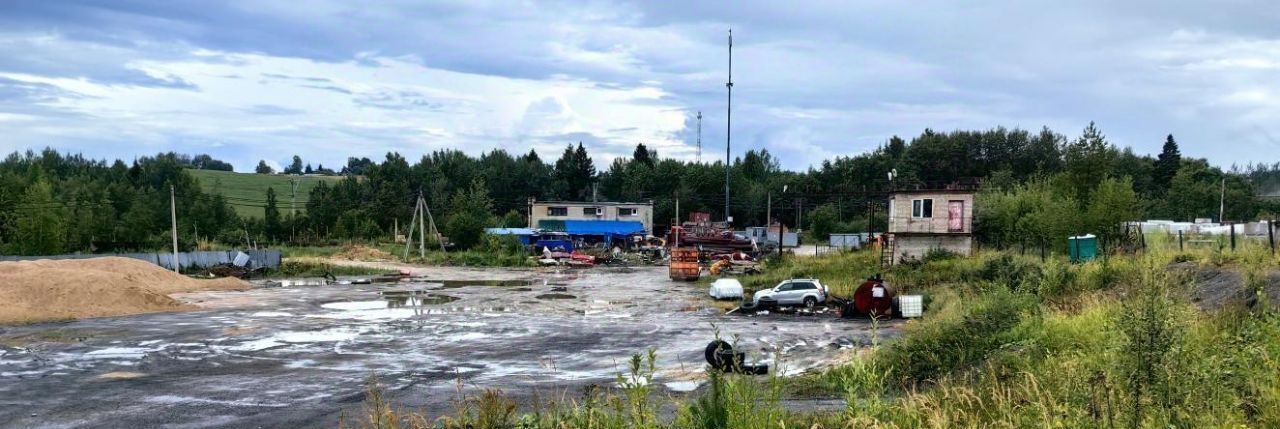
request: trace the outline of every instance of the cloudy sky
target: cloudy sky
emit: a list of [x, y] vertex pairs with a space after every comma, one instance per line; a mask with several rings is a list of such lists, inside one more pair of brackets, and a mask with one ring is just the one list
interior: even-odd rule
[[1280, 161], [1280, 4], [1273, 1], [1162, 2], [1068, 1], [936, 2], [927, 1], [749, 2], [494, 2], [467, 0], [431, 2], [291, 1], [2, 1], [0, 8], [0, 150], [7, 152], [50, 146], [101, 158], [126, 158], [163, 151], [211, 154], [247, 171], [261, 158], [280, 164], [297, 153], [309, 162], [338, 166], [350, 155], [378, 158], [397, 150], [412, 159], [436, 149], [453, 148], [476, 154], [495, 148], [557, 156], [566, 144], [582, 141], [600, 164], [629, 153], [638, 141], [657, 148], [660, 155], [692, 160], [696, 155], [697, 111], [703, 111], [703, 160], [723, 160], [725, 135], [726, 29], [734, 28], [733, 148], [736, 155], [749, 148], [770, 149], [790, 169], [803, 169], [829, 157], [868, 151], [895, 134], [912, 137], [926, 128], [941, 130], [1047, 126], [1073, 137], [1092, 119], [1116, 143], [1154, 154], [1168, 132], [1178, 138], [1184, 153], [1223, 165]]

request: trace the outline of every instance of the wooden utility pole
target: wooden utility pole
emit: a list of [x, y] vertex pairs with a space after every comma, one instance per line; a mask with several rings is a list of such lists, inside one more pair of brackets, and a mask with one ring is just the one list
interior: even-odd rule
[[291, 211], [290, 215], [291, 217], [290, 221], [291, 229], [291, 239], [296, 239], [296, 194], [299, 183], [295, 178], [290, 178], [291, 190]]
[[173, 249], [173, 255], [172, 262], [175, 273], [180, 273], [178, 258], [178, 243], [176, 217], [176, 206], [175, 189], [173, 185], [170, 186], [171, 194], [171, 230]]
[[772, 191], [770, 190], [767, 194], [767, 198], [766, 221], [766, 231], [767, 231], [772, 222], [771, 211]]
[[444, 253], [448, 253], [443, 242], [443, 238], [439, 231], [429, 208], [424, 199], [422, 199], [422, 205], [431, 229], [439, 244], [440, 250]]
[[415, 207], [412, 220], [409, 224], [409, 228], [406, 235], [406, 245], [404, 253], [404, 258], [407, 260], [410, 249], [412, 245], [413, 233], [414, 226], [418, 223], [420, 204], [416, 204], [421, 201], [415, 201]]
[[[421, 257], [425, 259], [425, 235], [424, 216], [419, 216], [419, 236], [420, 240], [419, 247]], [[425, 202], [420, 192], [417, 203], [420, 211], [427, 214]], [[434, 235], [438, 241], [440, 241], [439, 234]], [[434, 222], [432, 222], [433, 228], [434, 231]]]

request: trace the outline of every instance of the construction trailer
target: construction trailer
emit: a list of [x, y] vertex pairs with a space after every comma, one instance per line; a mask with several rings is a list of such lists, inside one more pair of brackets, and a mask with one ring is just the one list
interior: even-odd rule
[[919, 259], [935, 248], [967, 256], [973, 251], [973, 233], [972, 226], [976, 186], [947, 185], [939, 189], [915, 189], [894, 191], [889, 197], [889, 215], [888, 230], [881, 246], [882, 264], [889, 265], [898, 263], [905, 259]]

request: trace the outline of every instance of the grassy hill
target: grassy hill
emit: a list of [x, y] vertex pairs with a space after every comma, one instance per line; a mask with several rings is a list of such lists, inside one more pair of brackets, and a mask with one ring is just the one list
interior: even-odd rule
[[196, 170], [192, 169], [187, 171], [198, 179], [203, 190], [208, 193], [218, 193], [226, 197], [240, 216], [262, 218], [267, 188], [274, 188], [282, 214], [288, 214], [290, 207], [290, 181], [295, 180], [299, 182], [297, 193], [297, 206], [299, 214], [305, 211], [305, 203], [311, 189], [322, 181], [327, 181], [331, 184], [343, 178], [339, 176], [302, 176], [270, 175], [209, 170]]

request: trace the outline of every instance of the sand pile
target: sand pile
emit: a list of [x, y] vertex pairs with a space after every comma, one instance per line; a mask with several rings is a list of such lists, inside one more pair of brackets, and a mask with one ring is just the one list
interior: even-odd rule
[[245, 281], [232, 278], [201, 280], [180, 275], [153, 264], [135, 259], [119, 257], [104, 257], [91, 259], [0, 262], [0, 324], [123, 315], [191, 309], [197, 308], [168, 297], [172, 293], [205, 290], [242, 290], [250, 287]]
[[394, 256], [387, 252], [379, 249], [361, 245], [346, 245], [338, 252], [333, 257], [337, 259], [342, 259], [356, 261], [384, 262], [394, 260]]

